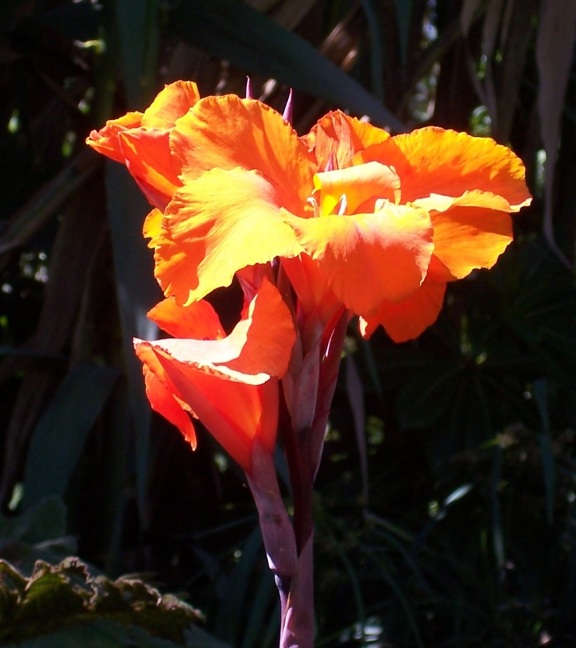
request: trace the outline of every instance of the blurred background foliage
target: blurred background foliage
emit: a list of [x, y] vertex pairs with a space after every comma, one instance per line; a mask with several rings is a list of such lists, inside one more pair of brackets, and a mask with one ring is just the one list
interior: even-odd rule
[[[123, 170], [85, 149], [85, 136], [108, 119], [145, 106], [163, 84], [178, 79], [197, 80], [202, 94], [243, 92], [249, 74], [256, 95], [280, 110], [294, 87], [294, 125], [304, 133], [325, 110], [338, 106], [397, 132], [430, 123], [494, 137], [523, 157], [535, 203], [515, 219], [516, 240], [492, 272], [480, 272], [450, 287], [440, 320], [416, 341], [395, 346], [380, 332], [365, 344], [351, 328], [316, 493], [317, 646], [438, 647], [576, 646], [576, 295], [573, 272], [576, 231], [576, 78], [574, 64], [576, 3], [523, 0], [97, 0], [2, 0], [0, 11], [0, 458], [0, 581], [0, 645], [46, 646], [237, 646], [243, 648], [274, 646], [277, 631], [276, 592], [265, 563], [254, 510], [240, 473], [204, 434], [194, 455], [172, 427], [150, 414], [130, 339], [155, 335], [144, 314], [159, 298], [149, 253], [139, 231], [148, 207]], [[147, 612], [153, 586], [122, 579], [129, 572], [145, 573], [163, 592], [180, 592], [191, 605], [159, 603], [154, 614]], [[182, 619], [199, 621], [194, 631], [183, 631]], [[21, 635], [22, 619], [35, 618]], [[85, 562], [59, 561], [76, 554]]]

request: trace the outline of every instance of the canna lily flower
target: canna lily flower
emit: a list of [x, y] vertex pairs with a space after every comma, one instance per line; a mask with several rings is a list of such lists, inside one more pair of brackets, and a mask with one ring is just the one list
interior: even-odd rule
[[321, 303], [328, 318], [340, 304], [361, 317], [361, 331], [368, 336], [380, 323], [397, 341], [416, 336], [437, 318], [447, 282], [468, 275], [474, 268], [491, 267], [512, 239], [511, 214], [531, 200], [524, 183], [524, 166], [512, 152], [491, 140], [434, 128], [423, 128], [407, 135], [391, 136], [382, 130], [338, 112], [328, 114], [302, 139], [280, 115], [260, 102], [229, 96], [201, 99], [176, 124], [170, 135], [171, 153], [179, 159], [182, 184], [162, 214], [151, 215], [147, 229], [156, 254], [156, 274], [164, 290], [182, 304], [192, 302], [220, 286], [228, 285], [236, 272], [245, 266], [269, 262], [279, 257], [302, 303], [313, 309]]
[[292, 318], [277, 289], [266, 279], [247, 308], [243, 317], [227, 337], [210, 303], [203, 300], [184, 307], [168, 297], [148, 313], [150, 318], [175, 338], [149, 342], [135, 339], [135, 351], [143, 365], [147, 395], [152, 407], [177, 427], [195, 449], [196, 437], [192, 418], [200, 419], [211, 434], [248, 474], [252, 468], [252, 451], [256, 438], [262, 447], [273, 453], [278, 422], [279, 380], [286, 372], [295, 336]]
[[[321, 119], [306, 137], [321, 167], [335, 163], [339, 169], [349, 168], [366, 171], [372, 163], [385, 164], [390, 175], [389, 185], [394, 194], [392, 199], [395, 205], [409, 204], [425, 209], [431, 217], [434, 249], [424, 280], [418, 289], [404, 300], [383, 299], [375, 312], [360, 312], [360, 331], [366, 338], [381, 324], [395, 341], [403, 341], [416, 337], [435, 320], [441, 309], [447, 282], [465, 277], [476, 268], [491, 268], [512, 239], [512, 223], [509, 214], [517, 212], [532, 201], [524, 181], [525, 170], [521, 160], [508, 149], [487, 138], [481, 138], [433, 127], [419, 129], [407, 134], [392, 136], [375, 127], [346, 116], [339, 112], [332, 112]], [[326, 174], [332, 180], [326, 191], [333, 202], [338, 194], [346, 192], [346, 171]]]
[[199, 98], [165, 130], [169, 153], [164, 143], [157, 167], [146, 149], [146, 159], [159, 177], [169, 165], [169, 202], [157, 201], [143, 228], [155, 252], [155, 274], [165, 293], [186, 306], [204, 297], [216, 288], [229, 285], [238, 272], [249, 267], [279, 259], [299, 299], [299, 308], [328, 322], [342, 307], [359, 316], [362, 334], [368, 336], [381, 324], [397, 342], [416, 336], [435, 320], [441, 308], [447, 282], [467, 276], [474, 268], [490, 268], [512, 239], [511, 214], [530, 202], [521, 161], [510, 151], [492, 140], [435, 128], [423, 128], [398, 137], [337, 111], [323, 117], [306, 136], [300, 138], [279, 113], [258, 101], [229, 96]]
[[161, 209], [165, 207], [181, 183], [178, 177], [180, 170], [175, 164], [178, 160], [169, 154], [169, 135], [177, 119], [185, 114], [200, 98], [196, 83], [179, 81], [166, 86], [144, 112], [130, 112], [118, 119], [107, 121], [105, 127], [98, 131], [92, 131], [87, 139], [87, 144], [100, 153], [126, 166], [151, 204]]

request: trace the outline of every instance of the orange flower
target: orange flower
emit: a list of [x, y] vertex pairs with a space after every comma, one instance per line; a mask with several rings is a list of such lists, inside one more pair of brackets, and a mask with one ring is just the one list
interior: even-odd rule
[[152, 407], [180, 429], [185, 438], [195, 447], [196, 439], [191, 417], [198, 418], [222, 446], [247, 473], [251, 471], [252, 449], [255, 438], [272, 453], [274, 448], [278, 419], [279, 379], [286, 372], [295, 338], [295, 332], [291, 316], [278, 291], [270, 282], [265, 280], [247, 309], [243, 318], [227, 337], [213, 308], [205, 301], [196, 302], [186, 307], [179, 306], [172, 298], [166, 299], [149, 312], [149, 317], [168, 332], [179, 337], [151, 342], [135, 340], [136, 352], [143, 364], [147, 395]]
[[[300, 138], [280, 114], [258, 101], [224, 96], [199, 99], [167, 129], [168, 147], [163, 145], [161, 160], [168, 149], [171, 169], [178, 177], [169, 176], [171, 201], [150, 213], [144, 228], [155, 251], [156, 275], [166, 295], [173, 295], [179, 304], [190, 304], [219, 287], [229, 285], [238, 270], [279, 258], [299, 298], [300, 308], [326, 322], [343, 307], [361, 317], [361, 331], [367, 336], [380, 324], [398, 341], [414, 337], [435, 320], [442, 305], [446, 282], [468, 275], [474, 268], [491, 267], [512, 239], [510, 215], [531, 201], [524, 182], [524, 166], [512, 152], [492, 140], [435, 128], [425, 128], [393, 137], [382, 130], [336, 111], [328, 114], [305, 136]], [[156, 167], [146, 148], [146, 159], [160, 177], [166, 162]]]
[[429, 214], [433, 233], [433, 252], [423, 281], [418, 289], [403, 299], [383, 298], [376, 310], [354, 309], [361, 317], [360, 330], [366, 338], [381, 324], [395, 341], [403, 341], [417, 336], [436, 319], [442, 305], [447, 281], [465, 277], [475, 268], [490, 268], [512, 240], [512, 224], [509, 214], [518, 211], [531, 200], [524, 181], [525, 171], [522, 162], [508, 149], [487, 138], [480, 138], [432, 127], [393, 137], [370, 125], [334, 112], [322, 118], [307, 137], [320, 166], [335, 166], [336, 170], [317, 176], [320, 207], [333, 208], [339, 196], [353, 196], [353, 204], [358, 202], [359, 185], [354, 182], [354, 193], [350, 185], [350, 174], [362, 174], [366, 180], [374, 164], [384, 165], [381, 173], [388, 176], [388, 199], [400, 210], [406, 205], [423, 209]]
[[[317, 204], [316, 197], [329, 178], [321, 172], [306, 140], [299, 138], [288, 123], [276, 112], [259, 102], [227, 96], [202, 99], [178, 121], [170, 136], [171, 150], [179, 159], [183, 186], [176, 191], [162, 218], [153, 213], [145, 226], [156, 251], [156, 274], [166, 294], [174, 295], [179, 303], [189, 303], [230, 282], [237, 271], [246, 266], [305, 255], [318, 262], [327, 287], [344, 306], [358, 313], [375, 312], [383, 299], [402, 299], [415, 292], [425, 276], [432, 251], [432, 230], [427, 210], [416, 206], [397, 207], [390, 202], [389, 173], [383, 165], [366, 165], [370, 171], [348, 179], [349, 206], [345, 218], [335, 212], [343, 206], [325, 193], [327, 200]], [[375, 190], [378, 200], [366, 194], [369, 189]]]
[[177, 187], [182, 186], [178, 176], [180, 171], [176, 165], [177, 159], [170, 155], [169, 144], [169, 135], [177, 119], [186, 113], [200, 98], [196, 83], [179, 81], [166, 86], [158, 95], [152, 104], [143, 112], [131, 112], [118, 119], [108, 121], [100, 131], [92, 131], [86, 143], [100, 153], [126, 166], [151, 204], [162, 209], [168, 203]]

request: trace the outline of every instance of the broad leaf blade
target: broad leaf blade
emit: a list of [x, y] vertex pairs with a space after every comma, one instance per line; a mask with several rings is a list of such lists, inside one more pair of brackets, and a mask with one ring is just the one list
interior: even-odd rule
[[270, 76], [291, 87], [320, 98], [360, 115], [369, 115], [375, 123], [388, 126], [397, 132], [406, 130], [405, 126], [372, 95], [304, 40], [276, 24], [265, 16], [247, 6], [233, 0], [195, 0], [183, 3], [172, 12], [169, 27], [171, 31], [187, 40], [192, 44], [251, 72]]
[[39, 502], [49, 495], [62, 496], [78, 461], [86, 440], [95, 420], [104, 407], [116, 380], [117, 372], [112, 369], [91, 364], [82, 364], [73, 367], [59, 388], [55, 397], [36, 427], [32, 439], [25, 468], [23, 506], [27, 508]]
[[129, 407], [136, 434], [136, 464], [138, 500], [142, 513], [146, 496], [146, 487], [149, 468], [149, 451], [150, 407], [145, 395], [141, 365], [133, 351], [132, 338], [153, 339], [158, 329], [146, 318], [146, 313], [161, 296], [159, 289], [153, 277], [153, 260], [142, 234], [142, 225], [149, 206], [124, 168], [114, 163], [106, 163], [106, 185], [108, 209], [112, 240], [118, 303], [122, 327], [124, 352], [129, 388]]

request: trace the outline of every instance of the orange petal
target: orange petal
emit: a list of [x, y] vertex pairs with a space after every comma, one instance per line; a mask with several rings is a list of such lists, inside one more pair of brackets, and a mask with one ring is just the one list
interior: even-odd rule
[[165, 207], [181, 183], [178, 177], [179, 167], [174, 165], [176, 161], [170, 156], [169, 145], [169, 131], [134, 129], [119, 133], [118, 138], [126, 166], [151, 204], [161, 209]]
[[320, 211], [324, 214], [331, 214], [344, 196], [346, 203], [346, 213], [352, 213], [362, 206], [373, 211], [376, 199], [385, 199], [394, 202], [400, 197], [400, 180], [394, 169], [377, 162], [363, 164], [338, 170], [319, 173], [314, 176], [314, 187], [320, 191]]
[[143, 114], [139, 112], [131, 112], [118, 119], [107, 121], [105, 126], [101, 129], [92, 131], [86, 141], [89, 146], [98, 152], [118, 162], [124, 164], [124, 156], [117, 136], [128, 129], [136, 128], [140, 127]]
[[256, 437], [273, 453], [278, 423], [278, 408], [279, 396], [278, 379], [273, 379], [260, 386], [224, 381], [208, 373], [173, 362], [171, 358], [160, 350], [156, 350], [158, 360], [180, 398], [190, 406], [206, 428], [220, 444], [239, 464], [246, 472], [250, 472], [253, 441]]
[[171, 148], [181, 162], [183, 179], [189, 181], [214, 168], [230, 170], [238, 167], [247, 170], [256, 170], [274, 187], [279, 203], [294, 213], [302, 213], [312, 186], [312, 177], [315, 170], [313, 158], [290, 125], [278, 113], [268, 106], [259, 102], [229, 95], [220, 97], [209, 97], [201, 100], [183, 117], [178, 120], [171, 136]]
[[161, 415], [180, 430], [186, 440], [191, 444], [192, 448], [196, 449], [196, 437], [194, 427], [191, 420], [190, 415], [194, 415], [175, 395], [171, 380], [167, 376], [153, 349], [145, 344], [136, 345], [136, 352], [143, 365], [143, 371], [145, 380], [146, 394], [153, 410]]
[[154, 206], [162, 208], [168, 203], [176, 188], [182, 185], [178, 177], [180, 170], [179, 161], [170, 157], [168, 134], [178, 118], [184, 115], [200, 99], [196, 83], [179, 81], [166, 86], [157, 96], [145, 113], [135, 112], [129, 113], [120, 119], [108, 121], [105, 127], [99, 131], [92, 131], [86, 142], [96, 150], [121, 163], [125, 164], [150, 202]]
[[331, 289], [347, 308], [358, 314], [373, 314], [382, 300], [399, 301], [406, 298], [418, 288], [426, 275], [433, 248], [430, 218], [426, 211], [416, 207], [398, 206], [383, 200], [376, 213], [346, 216], [330, 215], [317, 218], [302, 219], [286, 214], [285, 219], [295, 230], [304, 249], [318, 264], [326, 276]]
[[259, 174], [238, 169], [230, 171], [215, 168], [178, 190], [166, 210], [166, 216], [163, 222], [164, 232], [156, 241], [156, 275], [167, 295], [174, 295], [180, 304], [201, 298], [213, 290], [230, 284], [236, 271], [246, 266], [270, 262], [277, 256], [290, 257], [298, 254], [301, 248], [292, 229], [280, 218], [278, 197], [273, 186]]
[[318, 261], [313, 260], [307, 254], [302, 254], [295, 258], [287, 259], [281, 259], [282, 266], [288, 278], [290, 283], [298, 298], [298, 307], [306, 314], [314, 313], [314, 319], [327, 323], [342, 307], [342, 302], [334, 294], [330, 287], [329, 282]]
[[346, 115], [340, 111], [334, 111], [328, 113], [317, 122], [308, 135], [302, 138], [309, 148], [314, 151], [319, 168], [324, 171], [330, 165], [337, 169], [342, 169], [350, 166], [356, 153], [365, 149], [370, 146], [387, 140], [390, 136], [387, 132], [368, 123]]
[[246, 337], [240, 353], [236, 359], [229, 362], [227, 367], [248, 374], [255, 374], [264, 370], [272, 376], [281, 377], [286, 373], [290, 359], [291, 351], [296, 339], [294, 324], [289, 310], [276, 287], [265, 279], [260, 289], [250, 304], [247, 319], [239, 323], [229, 337], [230, 339], [236, 334], [236, 330], [243, 324]]
[[158, 94], [152, 103], [145, 111], [142, 117], [142, 126], [149, 129], [165, 129], [173, 127], [177, 119], [186, 114], [191, 107], [200, 100], [200, 95], [196, 83], [185, 81], [178, 81], [165, 86], [163, 90]]
[[278, 290], [269, 281], [265, 280], [250, 305], [246, 318], [237, 323], [230, 335], [222, 339], [214, 337], [222, 330], [218, 321], [211, 339], [167, 339], [149, 343], [155, 348], [161, 349], [175, 361], [187, 366], [196, 366], [220, 377], [255, 385], [264, 383], [272, 376], [281, 377], [286, 372], [295, 338], [295, 333], [291, 315]]
[[417, 337], [429, 326], [435, 322], [442, 308], [446, 285], [445, 283], [436, 283], [425, 280], [423, 284], [408, 298], [400, 302], [394, 303], [387, 301], [383, 301], [375, 315], [360, 318], [360, 332], [365, 339], [370, 337], [376, 328], [381, 324], [394, 342], [403, 342]]
[[374, 160], [394, 167], [402, 181], [402, 202], [408, 202], [434, 194], [458, 197], [467, 191], [479, 190], [503, 196], [515, 211], [531, 201], [525, 182], [525, 169], [523, 163], [512, 151], [489, 138], [474, 137], [467, 134], [434, 127], [426, 127], [407, 134], [397, 135], [380, 144], [370, 147], [359, 156], [363, 162]]
[[186, 307], [178, 305], [173, 298], [167, 298], [151, 309], [147, 314], [148, 318], [154, 322], [163, 330], [173, 337], [186, 338], [195, 338], [201, 340], [215, 340], [224, 338], [226, 335], [218, 317], [211, 304], [204, 300], [193, 303]]
[[451, 278], [463, 278], [476, 268], [491, 268], [512, 240], [513, 235], [512, 222], [509, 214], [499, 210], [473, 206], [461, 206], [460, 200], [456, 200], [450, 208], [442, 212], [432, 212], [431, 216], [434, 229], [434, 255], [451, 272]]

